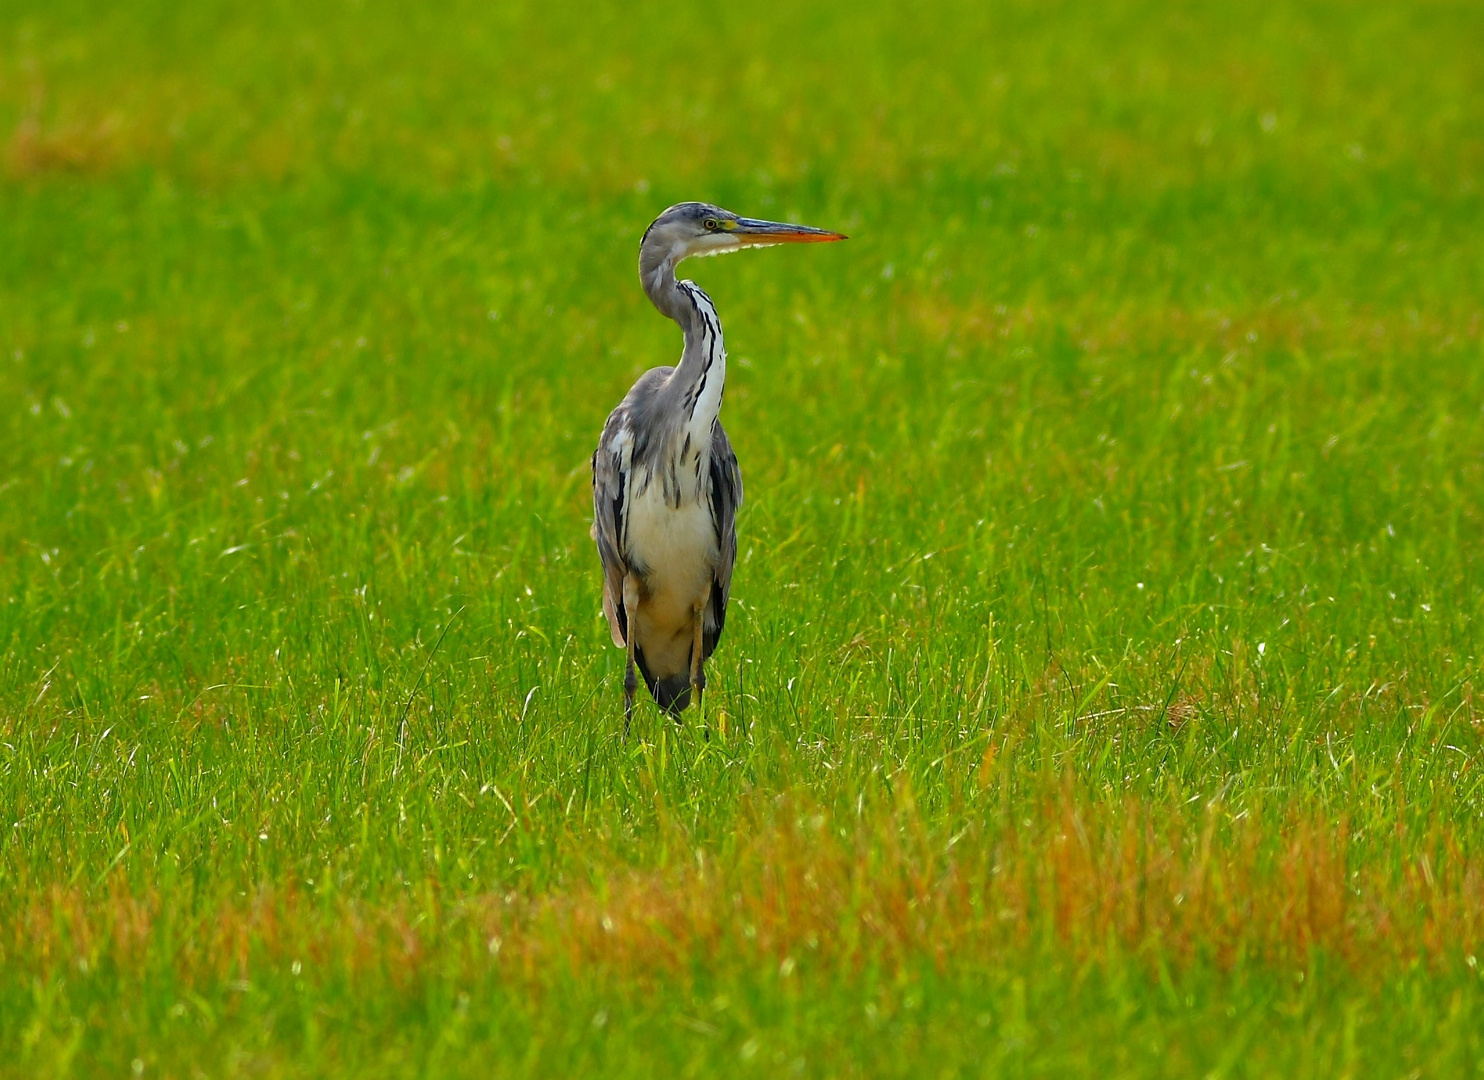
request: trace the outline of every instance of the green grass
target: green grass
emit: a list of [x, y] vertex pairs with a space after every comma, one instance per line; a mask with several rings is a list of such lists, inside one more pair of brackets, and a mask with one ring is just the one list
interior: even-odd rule
[[[0, 1076], [1463, 1076], [1484, 1060], [1484, 769], [1479, 646], [1484, 581], [1484, 8], [1461, 3], [784, 5], [747, 12], [542, 5], [300, 3], [252, 6], [0, 2]], [[851, 243], [694, 264], [722, 313], [733, 361], [724, 416], [747, 482], [732, 614], [710, 672], [710, 741], [646, 708], [620, 740], [621, 654], [609, 644], [588, 528], [587, 460], [607, 412], [641, 371], [678, 355], [678, 331], [648, 308], [634, 276], [637, 238], [658, 209], [687, 197], [851, 232]]]

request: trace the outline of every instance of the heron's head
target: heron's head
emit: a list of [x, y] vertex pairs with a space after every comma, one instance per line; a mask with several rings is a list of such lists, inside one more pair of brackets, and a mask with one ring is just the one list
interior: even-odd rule
[[722, 254], [744, 248], [790, 243], [812, 243], [845, 240], [842, 234], [812, 227], [743, 217], [711, 204], [688, 201], [668, 208], [647, 229], [641, 244], [641, 253], [650, 252], [675, 264], [688, 257]]

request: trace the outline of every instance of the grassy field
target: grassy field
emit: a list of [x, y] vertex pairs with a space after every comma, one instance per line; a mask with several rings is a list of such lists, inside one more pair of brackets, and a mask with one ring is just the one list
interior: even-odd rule
[[[1484, 682], [1484, 9], [1474, 3], [864, 3], [705, 11], [681, 5], [290, 3], [0, 2], [0, 1076], [323, 1077], [484, 1076], [1466, 1076], [1484, 1062]], [[687, 264], [721, 309], [733, 361], [724, 417], [747, 481], [732, 615], [711, 669], [710, 740], [645, 708], [621, 740], [621, 660], [601, 619], [586, 464], [605, 416], [640, 371], [678, 356], [679, 336], [638, 290], [636, 242], [661, 207], [686, 198], [847, 231], [852, 242]]]

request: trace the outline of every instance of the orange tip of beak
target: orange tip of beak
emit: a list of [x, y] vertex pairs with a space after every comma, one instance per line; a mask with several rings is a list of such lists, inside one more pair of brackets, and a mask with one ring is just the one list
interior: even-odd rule
[[820, 243], [842, 241], [848, 239], [846, 235], [824, 230], [774, 230], [758, 233], [739, 233], [738, 240], [745, 246], [765, 246], [789, 243]]
[[797, 243], [816, 243], [842, 241], [848, 239], [847, 235], [834, 232], [821, 231], [819, 232], [803, 232], [784, 234], [780, 237], [784, 242]]

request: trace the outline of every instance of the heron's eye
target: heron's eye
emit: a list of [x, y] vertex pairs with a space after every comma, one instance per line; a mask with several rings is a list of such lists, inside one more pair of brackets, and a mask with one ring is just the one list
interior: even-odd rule
[[719, 226], [718, 220], [714, 218], [708, 218], [704, 220], [703, 224], [706, 229], [712, 231], [716, 230]]

